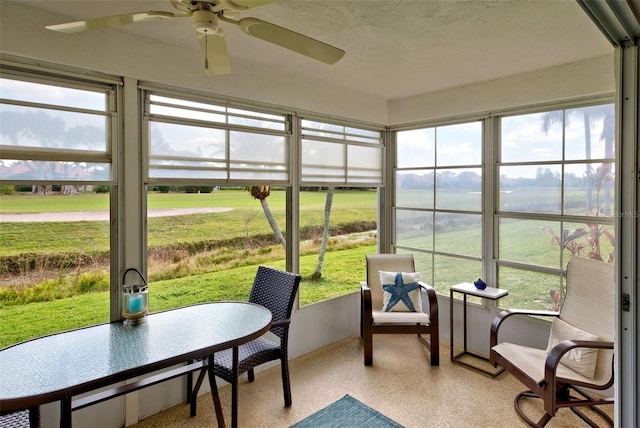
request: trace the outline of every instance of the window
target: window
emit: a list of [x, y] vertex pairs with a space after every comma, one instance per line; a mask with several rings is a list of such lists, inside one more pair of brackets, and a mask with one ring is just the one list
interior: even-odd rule
[[204, 180], [221, 183], [236, 180], [288, 183], [288, 123], [285, 116], [238, 109], [206, 103], [157, 95], [147, 92], [147, 107], [146, 116], [149, 127], [149, 176], [152, 181], [168, 179]]
[[483, 256], [482, 189], [483, 178], [482, 159], [482, 122], [477, 121], [468, 123], [452, 124], [397, 132], [396, 166], [395, 170], [395, 222], [394, 247], [397, 253], [410, 252], [414, 254], [417, 269], [425, 282], [432, 284], [439, 293], [448, 293], [449, 286], [481, 277]]
[[286, 268], [286, 254], [271, 225], [284, 234], [286, 207], [285, 189], [290, 185], [290, 118], [286, 115], [219, 104], [201, 97], [194, 97], [177, 91], [166, 93], [152, 88], [146, 91], [145, 130], [148, 136], [149, 182], [147, 194], [147, 218], [148, 272], [153, 292], [150, 296], [152, 311], [216, 300], [247, 300], [257, 265], [263, 264], [282, 269]]
[[[154, 292], [151, 297], [152, 311], [210, 300], [247, 299], [256, 265], [265, 264], [284, 270], [287, 265], [284, 236], [291, 210], [287, 208], [287, 188], [299, 191], [301, 244], [290, 254], [300, 259], [300, 269], [304, 279], [301, 285], [300, 300], [302, 305], [353, 292], [353, 286], [364, 276], [364, 252], [375, 252], [376, 236], [377, 186], [382, 183], [383, 147], [379, 130], [314, 121], [270, 112], [219, 105], [205, 99], [175, 92], [167, 93], [151, 88], [145, 92], [146, 107], [144, 132], [148, 134], [149, 186], [147, 197], [147, 213], [148, 269]], [[322, 245], [327, 199], [330, 203], [329, 235]], [[294, 184], [292, 170], [300, 166], [300, 185]], [[297, 120], [295, 129], [302, 129], [301, 135], [291, 135], [291, 120]], [[291, 163], [292, 152], [300, 153], [302, 164]], [[351, 268], [354, 262], [363, 267], [361, 272]]]
[[[1, 258], [0, 303], [5, 320], [0, 335], [0, 347], [47, 334], [107, 321], [110, 317], [110, 250], [113, 231], [110, 220], [111, 193], [113, 183], [111, 156], [117, 136], [117, 82], [89, 82], [82, 79], [59, 78], [4, 68], [0, 82], [0, 152], [0, 199], [2, 207], [2, 220], [0, 224]], [[20, 320], [20, 325], [14, 325], [12, 320]]]
[[499, 193], [496, 218], [497, 232], [497, 281], [510, 292], [502, 303], [511, 307], [548, 310], [557, 309], [561, 303], [564, 287], [563, 271], [571, 257], [578, 256], [601, 260], [613, 263], [615, 235], [614, 228], [615, 175], [614, 164], [614, 105], [604, 104], [509, 116], [500, 118], [500, 158], [497, 164]]
[[377, 187], [382, 184], [382, 171], [383, 149], [380, 130], [302, 119], [301, 152], [300, 223], [300, 272], [310, 286], [300, 288], [300, 306], [353, 292], [359, 281], [366, 277], [364, 259], [364, 253], [376, 251]]

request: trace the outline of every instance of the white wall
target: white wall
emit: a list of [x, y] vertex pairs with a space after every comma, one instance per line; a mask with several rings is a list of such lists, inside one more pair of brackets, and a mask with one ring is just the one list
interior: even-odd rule
[[591, 98], [599, 96], [612, 96], [615, 88], [614, 59], [613, 48], [611, 54], [575, 63], [560, 65], [552, 68], [525, 73], [503, 78], [397, 100], [389, 101], [389, 125], [396, 125], [435, 119], [486, 113], [494, 113], [501, 110], [525, 107], [542, 103], [557, 102], [580, 98]]

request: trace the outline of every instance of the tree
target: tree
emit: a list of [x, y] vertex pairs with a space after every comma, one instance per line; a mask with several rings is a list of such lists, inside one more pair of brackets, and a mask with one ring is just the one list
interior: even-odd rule
[[326, 203], [325, 201], [324, 220], [323, 233], [321, 245], [318, 255], [318, 262], [315, 271], [310, 278], [313, 280], [319, 280], [322, 276], [322, 270], [328, 241], [329, 237], [330, 223], [330, 217], [332, 205], [333, 197], [335, 190], [335, 186], [329, 186], [327, 190]]
[[253, 186], [247, 188], [252, 197], [259, 200], [269, 224], [275, 235], [275, 236], [286, 250], [286, 241], [281, 231], [280, 230], [267, 201], [267, 198], [270, 194], [270, 186]]
[[[585, 138], [585, 159], [589, 161], [592, 157], [591, 151], [592, 147], [590, 128], [598, 120], [603, 119], [603, 128], [599, 139], [604, 142], [604, 156], [607, 160], [613, 158], [614, 154], [615, 129], [614, 110], [611, 105], [599, 105], [596, 106], [567, 110], [567, 120], [571, 120], [581, 118], [583, 122]], [[564, 118], [563, 111], [551, 111], [543, 115], [541, 125], [544, 132], [548, 134], [549, 130], [556, 124], [563, 124]], [[587, 197], [586, 204], [586, 211], [588, 212], [592, 210], [593, 201], [592, 200], [593, 168], [588, 164], [585, 172]], [[609, 212], [611, 204], [611, 186], [606, 186], [604, 192], [603, 211]], [[611, 164], [603, 164], [602, 168], [610, 171]], [[601, 207], [598, 207], [598, 213]]]

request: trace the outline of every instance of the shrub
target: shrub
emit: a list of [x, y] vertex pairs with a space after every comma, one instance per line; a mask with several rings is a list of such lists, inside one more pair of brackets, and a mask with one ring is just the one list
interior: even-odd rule
[[0, 185], [0, 194], [7, 195], [13, 194], [15, 189], [13, 185]]
[[78, 293], [78, 294], [90, 292], [94, 292], [105, 291], [109, 290], [109, 273], [105, 271], [93, 271], [89, 272], [86, 272], [82, 274], [76, 279], [75, 283], [75, 287]]
[[110, 191], [110, 187], [106, 185], [97, 185], [99, 186], [95, 186], [94, 191], [95, 189], [95, 193], [109, 193]]

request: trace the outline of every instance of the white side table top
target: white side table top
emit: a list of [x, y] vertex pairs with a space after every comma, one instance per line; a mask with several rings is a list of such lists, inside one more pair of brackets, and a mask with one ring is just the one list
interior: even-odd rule
[[474, 284], [470, 283], [460, 283], [450, 287], [450, 290], [453, 291], [466, 294], [489, 299], [496, 300], [507, 295], [508, 295], [508, 290], [491, 287], [487, 286], [485, 289], [481, 290], [476, 288]]

